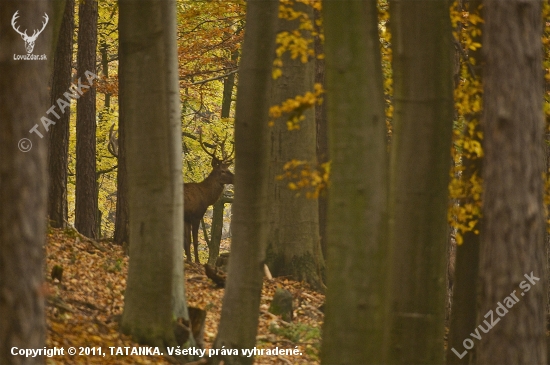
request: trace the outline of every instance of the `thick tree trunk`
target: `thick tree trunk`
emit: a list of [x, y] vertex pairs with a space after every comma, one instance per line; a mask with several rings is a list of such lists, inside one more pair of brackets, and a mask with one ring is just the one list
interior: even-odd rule
[[183, 185], [181, 167], [180, 113], [176, 43], [176, 1], [124, 1], [120, 2], [120, 59], [122, 102], [125, 111], [124, 124], [126, 128], [127, 164], [130, 220], [130, 236], [131, 244], [129, 272], [121, 327], [124, 333], [131, 335], [136, 341], [157, 346], [177, 345], [172, 328], [174, 318], [188, 317], [184, 293], [183, 266]]
[[[45, 12], [53, 18], [49, 1], [35, 1], [21, 2], [5, 1], [0, 3], [0, 13], [4, 19], [0, 24], [0, 98], [0, 213], [0, 364], [34, 364], [45, 361], [43, 357], [35, 358], [12, 355], [12, 348], [29, 349], [44, 348], [46, 331], [44, 309], [43, 248], [46, 228], [47, 180], [47, 133], [40, 121], [50, 107], [48, 81], [50, 74], [49, 62], [45, 60], [37, 61], [14, 60], [14, 55], [26, 55], [23, 39], [12, 29], [9, 19], [18, 11], [18, 25], [23, 22], [33, 28], [40, 29]], [[51, 46], [53, 25], [48, 25], [38, 39], [33, 50], [34, 55], [46, 54], [49, 58], [53, 57]], [[28, 131], [38, 122], [36, 128], [43, 136]], [[50, 131], [57, 126], [50, 125]]]
[[[480, 276], [481, 296], [478, 318], [488, 318], [489, 325], [481, 324], [478, 328], [490, 329], [490, 333], [482, 336], [477, 353], [477, 361], [481, 364], [545, 364], [547, 360], [545, 330], [546, 275], [544, 257], [544, 220], [542, 175], [544, 170], [543, 135], [542, 29], [540, 1], [505, 0], [484, 2], [485, 19], [483, 41], [486, 66], [484, 74], [484, 145], [485, 159], [483, 169], [483, 225], [480, 261]], [[490, 317], [491, 313], [494, 320], [491, 325]]]
[[[97, 197], [96, 154], [96, 91], [94, 87], [90, 87], [77, 99], [76, 146], [76, 151], [75, 228], [86, 237], [97, 238], [97, 212], [98, 208]], [[79, 21], [77, 63], [78, 70], [77, 75], [83, 82], [87, 84], [85, 73], [90, 72], [96, 75], [97, 20], [98, 19], [97, 0], [91, 0], [79, 3]]]
[[393, 59], [394, 94], [394, 127], [392, 141], [392, 151], [390, 193], [390, 239], [393, 269], [391, 277], [392, 311], [390, 362], [412, 364], [440, 364], [444, 362], [444, 338], [446, 251], [448, 242], [447, 223], [448, 186], [453, 113], [451, 28], [448, 3], [444, 1], [419, 0], [415, 1], [394, 1], [390, 3]]
[[328, 0], [323, 3], [325, 33], [326, 65], [330, 154], [332, 158], [331, 185], [328, 203], [327, 247], [328, 251], [327, 274], [327, 293], [321, 359], [323, 364], [376, 364], [385, 363], [383, 348], [388, 316], [386, 279], [388, 274], [387, 249], [387, 167], [386, 134], [382, 74], [377, 27], [376, 0], [360, 1], [349, 0], [336, 2]]
[[[305, 281], [318, 290], [323, 288], [324, 262], [319, 239], [318, 204], [317, 200], [306, 198], [304, 193], [297, 197], [297, 192], [289, 189], [287, 180], [278, 180], [277, 176], [283, 173], [283, 166], [292, 159], [306, 161], [316, 167], [316, 130], [314, 109], [310, 108], [303, 113], [304, 119], [299, 122], [299, 129], [289, 131], [287, 125], [288, 115], [284, 115], [275, 121], [275, 125], [271, 128], [270, 145], [271, 153], [269, 166], [270, 170], [268, 204], [270, 208], [270, 233], [269, 231], [266, 262], [274, 276], [289, 276], [298, 281]], [[282, 75], [272, 83], [271, 105], [277, 105], [288, 99], [313, 91], [315, 62], [312, 58], [306, 63], [302, 63], [300, 59], [291, 59], [288, 51], [283, 57]], [[292, 31], [299, 28], [299, 22], [285, 19], [279, 19], [278, 31]], [[307, 5], [296, 3], [296, 9], [307, 14], [313, 19], [313, 8]]]
[[252, 349], [255, 345], [258, 322], [261, 291], [263, 280], [263, 267], [267, 237], [267, 218], [268, 138], [269, 132], [267, 123], [269, 103], [268, 94], [270, 87], [278, 10], [278, 1], [249, 0], [247, 5], [246, 24], [238, 90], [239, 97], [237, 101], [235, 129], [236, 154], [235, 197], [233, 205], [233, 227], [232, 248], [228, 269], [228, 275], [218, 333], [213, 347], [231, 352], [238, 351], [240, 356], [218, 356], [211, 359], [212, 363], [219, 364], [222, 360], [226, 364], [252, 364], [253, 357], [242, 356], [241, 349]]
[[[55, 120], [56, 124], [49, 132], [49, 145], [48, 166], [49, 172], [48, 215], [51, 226], [55, 228], [65, 227], [68, 219], [67, 184], [70, 107], [66, 106], [62, 113], [58, 106], [54, 110], [60, 116]], [[53, 77], [51, 91], [51, 105], [57, 105], [57, 99], [65, 100], [64, 93], [68, 91], [71, 83], [74, 23], [74, 0], [67, 0], [65, 6], [54, 60]]]

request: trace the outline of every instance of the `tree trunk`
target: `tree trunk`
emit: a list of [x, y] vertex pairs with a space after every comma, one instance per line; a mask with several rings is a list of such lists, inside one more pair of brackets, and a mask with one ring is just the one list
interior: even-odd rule
[[[484, 3], [485, 20], [483, 38], [486, 67], [484, 71], [484, 146], [485, 158], [483, 170], [483, 225], [480, 261], [480, 274], [481, 296], [478, 318], [494, 318], [494, 322], [478, 326], [491, 329], [490, 334], [482, 336], [477, 353], [477, 359], [479, 364], [545, 364], [547, 360], [545, 330], [546, 276], [544, 258], [544, 220], [542, 175], [544, 170], [543, 137], [543, 100], [541, 1], [508, 0], [504, 2], [490, 1]], [[496, 321], [502, 322], [492, 328]]]
[[[90, 87], [77, 99], [76, 147], [75, 228], [86, 237], [97, 238], [97, 213], [98, 207], [96, 167], [96, 91], [94, 87]], [[77, 76], [87, 85], [85, 73], [90, 72], [96, 75], [97, 17], [98, 19], [97, 0], [92, 0], [79, 3], [79, 21], [77, 63], [78, 72]]]
[[222, 360], [226, 364], [252, 364], [253, 357], [242, 356], [241, 349], [252, 349], [255, 345], [258, 321], [267, 235], [268, 139], [269, 131], [267, 122], [269, 103], [268, 93], [270, 89], [272, 63], [274, 55], [276, 28], [279, 2], [274, 0], [249, 0], [247, 6], [246, 25], [240, 69], [239, 96], [236, 107], [235, 137], [236, 149], [235, 197], [233, 207], [233, 226], [232, 249], [229, 261], [228, 273], [219, 329], [213, 347], [231, 352], [238, 351], [240, 356], [224, 356], [223, 352], [211, 359], [213, 364], [219, 364]]
[[[223, 230], [224, 211], [225, 205], [228, 201], [228, 199], [223, 193], [218, 200], [213, 206], [212, 222], [211, 231], [211, 237], [210, 242], [205, 235], [205, 239], [209, 247], [209, 253], [208, 264], [214, 267], [219, 254], [220, 246]], [[206, 236], [206, 229], [205, 231], [204, 231]]]
[[[326, 108], [327, 102], [327, 96], [325, 93], [322, 104], [315, 104], [315, 111], [316, 130], [317, 144], [317, 148], [316, 152], [318, 165], [330, 161], [328, 141], [328, 125]], [[327, 240], [326, 235], [328, 190], [320, 194], [318, 199], [319, 231], [320, 241], [323, 257], [327, 258]], [[319, 83], [325, 87], [325, 59], [316, 57], [315, 62], [315, 83]], [[320, 36], [322, 28], [316, 25], [316, 30], [319, 34], [315, 38], [315, 56], [324, 55], [323, 43]], [[314, 14], [315, 20], [321, 19], [321, 14], [319, 10], [314, 10]]]
[[[44, 348], [46, 331], [44, 309], [43, 247], [46, 227], [47, 183], [47, 140], [44, 136], [47, 132], [39, 121], [50, 107], [48, 81], [50, 74], [50, 63], [45, 60], [38, 61], [14, 60], [14, 55], [26, 55], [24, 43], [20, 35], [13, 30], [8, 20], [18, 11], [17, 24], [26, 24], [33, 28], [40, 29], [44, 14], [49, 14], [53, 19], [50, 1], [0, 2], [0, 12], [5, 20], [0, 23], [0, 96], [0, 155], [0, 312], [0, 364], [34, 364], [45, 361], [43, 357], [35, 358], [12, 355], [12, 348], [29, 349]], [[34, 55], [46, 54], [50, 59], [54, 54], [51, 50], [53, 25], [48, 25], [38, 39], [33, 50]], [[34, 126], [43, 136], [28, 131]], [[49, 125], [49, 131], [57, 127]]]
[[[127, 248], [129, 243], [129, 218], [127, 175], [126, 144], [126, 106], [123, 102], [119, 104], [118, 137], [118, 155], [117, 159], [118, 163], [117, 172], [117, 190], [116, 213], [115, 223], [114, 242]], [[119, 88], [119, 100], [125, 100], [124, 89]], [[124, 76], [120, 69], [120, 62], [119, 65], [119, 84], [123, 83], [122, 77]], [[119, 46], [119, 60], [121, 57]]]
[[[213, 206], [212, 224], [211, 231], [211, 240], [208, 242], [205, 237], [209, 247], [209, 255], [208, 264], [214, 266], [216, 260], [219, 254], [219, 250], [222, 236], [223, 224], [223, 219], [225, 204], [226, 203], [222, 201], [227, 199], [222, 192], [222, 194], [218, 200]], [[235, 82], [235, 74], [230, 74], [224, 81], [224, 85], [222, 103], [221, 118], [229, 118], [232, 100], [233, 90]], [[231, 61], [236, 65], [238, 60], [239, 52], [236, 50], [232, 52]]]
[[120, 2], [120, 58], [122, 105], [125, 111], [124, 123], [126, 130], [127, 163], [130, 222], [130, 236], [131, 246], [129, 271], [121, 329], [139, 342], [161, 347], [177, 345], [172, 326], [174, 318], [183, 317], [188, 319], [184, 293], [183, 266], [183, 189], [181, 155], [180, 107], [176, 45], [176, 1], [133, 1], [125, 0]]
[[[224, 81], [223, 98], [222, 103], [221, 118], [229, 118], [230, 114], [231, 107], [234, 87], [235, 83], [235, 72], [227, 77]], [[231, 55], [231, 60], [232, 64], [237, 65], [239, 54], [239, 50], [234, 50]]]
[[383, 349], [384, 339], [384, 328], [388, 325], [387, 292], [385, 279], [387, 275], [387, 167], [386, 132], [381, 64], [377, 26], [376, 0], [362, 1], [347, 0], [338, 2], [328, 1], [323, 3], [325, 33], [326, 65], [330, 154], [332, 158], [331, 189], [328, 199], [328, 218], [327, 237], [328, 251], [327, 274], [327, 293], [321, 359], [323, 364], [379, 364], [385, 362]]
[[[468, 352], [467, 356], [459, 357], [452, 349], [458, 350], [463, 348], [463, 341], [469, 337], [476, 325], [478, 284], [480, 240], [480, 235], [474, 231], [481, 231], [481, 221], [472, 230], [463, 234], [463, 243], [456, 246], [455, 270], [453, 284], [452, 304], [447, 351], [447, 364], [466, 364], [475, 363], [474, 358], [475, 348]], [[462, 181], [466, 186], [474, 175], [481, 176], [482, 170], [482, 158], [473, 158], [462, 154], [462, 164], [464, 168], [462, 172]], [[468, 5], [468, 10], [471, 15], [481, 16], [481, 0], [469, 0]], [[465, 116], [466, 121], [476, 123], [476, 131], [480, 131], [481, 113], [472, 113]], [[469, 59], [474, 59], [477, 66], [483, 65], [481, 49], [469, 52]], [[463, 206], [469, 203], [473, 203], [473, 197], [469, 196], [458, 203]], [[472, 41], [482, 43], [480, 34], [472, 37]], [[476, 74], [469, 77], [481, 79], [480, 73]], [[481, 27], [481, 23], [476, 26]]]
[[[324, 261], [321, 250], [319, 237], [318, 202], [314, 199], [306, 199], [304, 192], [297, 198], [297, 192], [289, 189], [287, 180], [278, 180], [277, 176], [283, 173], [283, 166], [292, 159], [306, 161], [316, 167], [316, 130], [314, 109], [311, 108], [303, 112], [304, 119], [299, 122], [299, 129], [290, 131], [287, 128], [288, 115], [284, 115], [275, 121], [275, 125], [271, 128], [270, 143], [271, 154], [269, 166], [270, 170], [268, 204], [270, 208], [270, 229], [268, 238], [267, 257], [266, 263], [274, 276], [290, 276], [295, 280], [308, 282], [314, 289], [323, 289]], [[271, 105], [277, 105], [288, 99], [313, 91], [315, 61], [311, 59], [303, 64], [299, 58], [291, 59], [288, 51], [283, 57], [282, 75], [272, 83]], [[279, 18], [278, 31], [295, 31], [299, 26], [299, 22]], [[296, 10], [304, 12], [313, 18], [313, 8], [307, 5], [295, 3]], [[305, 33], [301, 35], [307, 38], [312, 36]]]
[[418, 0], [414, 1], [394, 1], [390, 3], [393, 59], [394, 109], [390, 193], [390, 240], [393, 266], [391, 280], [392, 301], [391, 305], [392, 317], [390, 351], [390, 363], [425, 364], [440, 364], [444, 362], [444, 350], [445, 282], [446, 264], [448, 187], [453, 114], [451, 28], [447, 1]]
[[[109, 69], [108, 50], [108, 46], [106, 42], [107, 41], [103, 41], [100, 48], [101, 56], [101, 62], [103, 75], [107, 78], [109, 77]], [[104, 95], [105, 98], [104, 107], [107, 111], [110, 109], [110, 100], [111, 94], [107, 92]]]
[[[65, 107], [62, 112], [59, 106], [53, 110], [60, 116], [56, 120], [56, 125], [50, 129], [48, 162], [49, 176], [48, 213], [50, 225], [55, 228], [65, 227], [68, 219], [67, 184], [70, 107]], [[51, 106], [57, 106], [57, 99], [65, 100], [64, 93], [68, 91], [71, 83], [74, 23], [74, 0], [67, 0], [64, 8], [63, 17], [54, 59], [53, 77], [51, 91]]]

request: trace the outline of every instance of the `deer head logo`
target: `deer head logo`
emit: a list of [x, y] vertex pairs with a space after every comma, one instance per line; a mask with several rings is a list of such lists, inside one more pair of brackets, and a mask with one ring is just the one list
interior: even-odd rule
[[43, 31], [47, 24], [49, 19], [46, 13], [44, 15], [44, 21], [42, 27], [43, 28], [39, 30], [34, 30], [33, 34], [30, 36], [27, 35], [27, 29], [23, 32], [19, 31], [19, 26], [16, 27], [16, 19], [19, 18], [18, 11], [16, 11], [13, 16], [11, 22], [12, 27], [16, 32], [20, 34], [25, 43], [25, 47], [28, 54], [32, 53], [34, 48], [36, 39]]

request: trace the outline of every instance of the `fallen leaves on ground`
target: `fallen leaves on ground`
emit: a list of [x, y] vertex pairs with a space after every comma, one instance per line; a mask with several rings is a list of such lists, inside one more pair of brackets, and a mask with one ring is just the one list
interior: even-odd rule
[[[46, 243], [46, 273], [48, 298], [47, 311], [48, 334], [46, 343], [48, 347], [64, 347], [64, 355], [46, 358], [46, 364], [171, 364], [164, 356], [111, 355], [111, 348], [132, 348], [141, 346], [119, 332], [118, 320], [123, 310], [128, 261], [121, 247], [108, 242], [101, 242], [102, 252], [72, 231], [51, 229]], [[324, 315], [318, 309], [324, 300], [324, 296], [309, 289], [306, 284], [283, 278], [264, 279], [261, 300], [259, 324], [256, 349], [294, 349], [297, 345], [302, 355], [255, 356], [255, 364], [317, 364], [320, 341], [320, 329]], [[188, 305], [207, 310], [204, 342], [206, 348], [210, 348], [215, 338], [220, 317], [224, 289], [219, 288], [205, 276], [203, 267], [195, 264], [185, 264], [185, 273]], [[277, 287], [292, 292], [294, 300], [294, 318], [291, 324], [268, 312], [269, 305]], [[80, 355], [80, 348], [96, 349], [101, 348], [102, 354]], [[58, 280], [58, 268], [54, 279], [50, 278], [55, 265], [62, 267], [62, 280]], [[75, 347], [77, 355], [67, 355], [68, 347]], [[222, 250], [228, 247], [228, 241], [221, 245]]]

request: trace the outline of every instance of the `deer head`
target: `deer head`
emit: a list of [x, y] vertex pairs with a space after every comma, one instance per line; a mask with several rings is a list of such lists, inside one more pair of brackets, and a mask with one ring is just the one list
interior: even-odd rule
[[[213, 169], [211, 173], [216, 179], [221, 184], [233, 184], [234, 174], [229, 170], [229, 166], [233, 163], [234, 144], [231, 153], [226, 154], [225, 149], [225, 143], [227, 139], [227, 135], [221, 143], [216, 143], [213, 152], [209, 152], [206, 147], [202, 140], [202, 130], [199, 133], [199, 141], [202, 149], [212, 158], [211, 165]], [[219, 146], [222, 154], [221, 159], [216, 156], [216, 153]]]
[[36, 39], [42, 32], [45, 28], [47, 24], [49, 19], [46, 13], [44, 15], [44, 21], [41, 30], [34, 30], [33, 34], [30, 36], [27, 35], [27, 29], [23, 32], [19, 31], [19, 26], [16, 27], [16, 21], [19, 16], [17, 10], [12, 17], [11, 24], [13, 28], [16, 32], [20, 34], [25, 43], [25, 46], [27, 53], [31, 54], [34, 48]]

